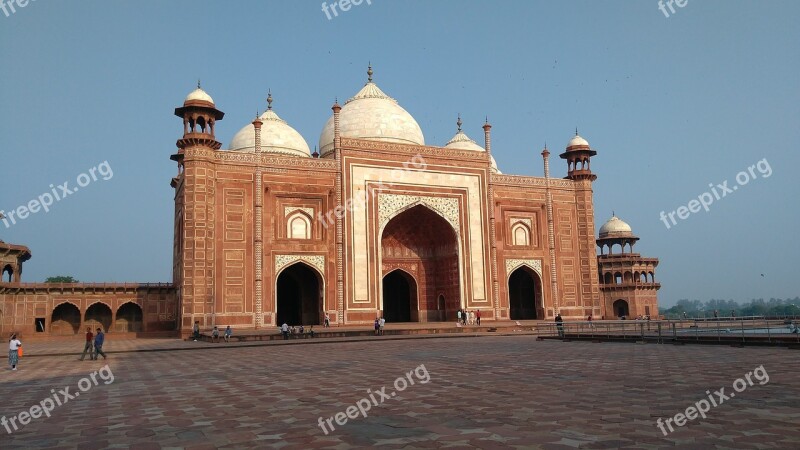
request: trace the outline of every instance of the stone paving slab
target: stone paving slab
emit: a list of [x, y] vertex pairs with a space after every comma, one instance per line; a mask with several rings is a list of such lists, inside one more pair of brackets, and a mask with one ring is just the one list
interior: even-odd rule
[[[744, 348], [546, 341], [538, 341], [532, 336], [493, 336], [476, 338], [330, 342], [314, 345], [221, 346], [190, 351], [112, 353], [107, 361], [76, 361], [74, 355], [24, 358], [18, 371], [0, 370], [0, 417], [11, 418], [68, 387], [73, 398], [52, 410], [51, 417], [39, 417], [9, 435], [0, 423], [0, 449], [86, 449], [341, 448], [532, 448], [555, 449], [594, 448], [800, 448], [800, 361], [797, 351], [777, 348]], [[762, 386], [752, 375], [753, 385], [664, 437], [655, 420], [670, 418], [723, 386], [730, 396], [734, 381], [762, 364], [770, 380]], [[318, 419], [330, 419], [335, 430], [322, 431]], [[97, 369], [97, 386], [81, 380]], [[352, 415], [343, 426], [336, 423], [337, 412], [343, 421], [350, 406]], [[364, 418], [352, 407], [371, 405]]]

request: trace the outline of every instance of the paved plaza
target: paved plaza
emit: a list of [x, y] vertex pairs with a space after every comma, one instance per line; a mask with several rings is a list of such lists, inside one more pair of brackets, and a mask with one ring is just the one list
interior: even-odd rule
[[[465, 337], [377, 340], [354, 339], [346, 342], [277, 342], [254, 346], [142, 340], [108, 344], [109, 359], [78, 362], [76, 354], [23, 357], [19, 371], [0, 370], [0, 415], [15, 419], [35, 405], [50, 406], [55, 395], [62, 404], [10, 434], [0, 427], [0, 449], [57, 448], [211, 449], [216, 448], [492, 448], [800, 448], [800, 352], [781, 348], [745, 348], [612, 343], [538, 341], [532, 336]], [[724, 387], [727, 400], [683, 426], [664, 436], [655, 421], [669, 419]], [[69, 351], [62, 343], [30, 343], [34, 356]], [[753, 384], [736, 393], [732, 385], [761, 365], [769, 378], [749, 376]], [[165, 348], [161, 351], [135, 352], [140, 348]]]

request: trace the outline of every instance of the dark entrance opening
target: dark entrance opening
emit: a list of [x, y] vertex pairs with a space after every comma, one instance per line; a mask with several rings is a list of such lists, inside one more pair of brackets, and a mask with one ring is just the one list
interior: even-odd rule
[[117, 311], [114, 331], [121, 332], [139, 332], [143, 331], [143, 315], [141, 307], [137, 304], [129, 302], [122, 305]]
[[97, 328], [101, 328], [105, 332], [111, 331], [112, 319], [112, 312], [109, 306], [103, 303], [95, 303], [86, 310], [85, 317], [85, 321], [86, 325], [91, 327], [93, 332], [95, 332]]
[[510, 275], [508, 285], [509, 290], [510, 316], [510, 320], [540, 320], [544, 319], [544, 313], [540, 296], [540, 282], [537, 274], [530, 269], [524, 266], [517, 269]]
[[629, 308], [628, 303], [624, 300], [619, 299], [613, 303], [613, 308], [615, 312], [617, 317], [625, 317], [629, 316]]
[[387, 322], [393, 323], [402, 322], [410, 322], [416, 319], [416, 284], [413, 277], [401, 270], [395, 270], [386, 275], [383, 279], [383, 315]]
[[304, 263], [296, 263], [282, 271], [277, 280], [277, 325], [279, 326], [285, 323], [291, 326], [298, 325], [321, 325], [322, 309], [322, 296], [320, 287], [321, 283], [317, 272], [312, 269]]
[[35, 330], [37, 333], [40, 332], [45, 332], [45, 318], [35, 318]]
[[63, 303], [54, 308], [51, 318], [51, 334], [61, 335], [66, 334], [75, 334], [78, 332], [81, 322], [81, 313], [77, 306], [70, 303]]

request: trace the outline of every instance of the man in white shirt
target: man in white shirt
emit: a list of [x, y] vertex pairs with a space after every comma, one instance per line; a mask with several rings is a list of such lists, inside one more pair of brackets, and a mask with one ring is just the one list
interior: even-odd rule
[[284, 340], [288, 340], [289, 338], [289, 327], [287, 323], [284, 323], [281, 327], [281, 331], [283, 335]]
[[386, 322], [385, 318], [381, 317], [379, 320], [379, 335], [383, 335], [384, 333], [384, 327]]

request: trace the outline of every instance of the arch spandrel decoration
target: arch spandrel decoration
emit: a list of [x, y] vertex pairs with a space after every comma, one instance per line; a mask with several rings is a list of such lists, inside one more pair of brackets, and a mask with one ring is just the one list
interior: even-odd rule
[[275, 273], [277, 273], [286, 266], [298, 261], [302, 261], [307, 263], [318, 270], [323, 276], [325, 273], [325, 256], [321, 255], [287, 255], [275, 255]]
[[437, 213], [450, 223], [453, 227], [457, 234], [459, 234], [460, 226], [459, 204], [457, 198], [406, 195], [398, 194], [379, 194], [378, 199], [378, 221], [381, 228], [400, 212], [418, 204], [424, 205]]
[[314, 209], [309, 207], [288, 206], [284, 206], [284, 217], [288, 217], [292, 213], [296, 211], [301, 211], [305, 213], [312, 218], [314, 217]]
[[532, 222], [530, 218], [517, 218], [511, 220], [511, 225], [512, 227], [518, 223], [520, 223], [524, 224], [530, 229], [532, 229]]
[[542, 280], [542, 264], [541, 260], [531, 259], [506, 259], [506, 274], [510, 274], [519, 267], [524, 265], [529, 267], [535, 271]]

